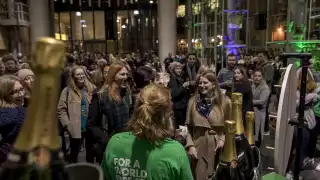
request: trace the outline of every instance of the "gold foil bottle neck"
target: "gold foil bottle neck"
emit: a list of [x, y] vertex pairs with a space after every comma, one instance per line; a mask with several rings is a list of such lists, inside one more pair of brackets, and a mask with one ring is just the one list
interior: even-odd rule
[[225, 136], [225, 140], [224, 147], [222, 151], [221, 157], [221, 161], [222, 161], [225, 163], [232, 162], [236, 160], [237, 160], [237, 156], [236, 149], [235, 140], [236, 124], [234, 121], [230, 121], [228, 120], [226, 121], [225, 122], [225, 130], [226, 128]]
[[23, 152], [33, 152], [35, 149], [44, 148], [48, 150], [58, 150], [60, 147], [60, 142], [58, 130], [58, 122], [56, 113], [60, 90], [60, 75], [64, 67], [65, 47], [64, 43], [53, 38], [47, 37], [39, 39], [36, 43], [36, 50], [31, 59], [30, 65], [36, 77], [35, 81], [32, 88], [32, 93], [25, 120], [17, 139], [14, 145], [14, 149]]
[[243, 100], [243, 95], [240, 93], [232, 93], [231, 98], [232, 103], [241, 104], [242, 106]]
[[254, 125], [255, 117], [254, 112], [250, 111], [249, 111], [247, 112], [246, 113], [246, 119], [247, 123], [245, 124], [247, 124], [246, 131], [246, 136], [248, 141], [251, 146], [254, 146], [255, 142], [254, 135]]
[[242, 102], [243, 102], [242, 98], [242, 94], [240, 93], [232, 93], [231, 101], [232, 103], [232, 117], [236, 124], [236, 134], [239, 135], [243, 134], [244, 132], [243, 122], [242, 115]]

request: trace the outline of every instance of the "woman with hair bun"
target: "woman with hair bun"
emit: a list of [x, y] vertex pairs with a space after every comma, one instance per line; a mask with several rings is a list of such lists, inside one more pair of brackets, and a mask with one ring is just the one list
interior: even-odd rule
[[189, 180], [193, 179], [187, 155], [182, 145], [176, 141], [170, 138], [174, 136], [175, 130], [172, 119], [172, 108], [170, 92], [167, 88], [162, 85], [149, 85], [142, 89], [137, 99], [132, 119], [128, 123], [129, 132], [125, 132], [114, 135], [110, 140], [106, 149], [105, 155], [103, 160], [102, 165], [106, 179], [110, 180], [125, 179], [141, 179], [174, 180]]

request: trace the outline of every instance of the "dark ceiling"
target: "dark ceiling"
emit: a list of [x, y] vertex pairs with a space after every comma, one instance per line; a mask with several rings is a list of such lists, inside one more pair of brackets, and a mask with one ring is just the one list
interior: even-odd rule
[[[150, 4], [150, 0], [127, 0], [127, 5], [125, 4], [126, 0], [110, 0], [110, 5], [108, 1], [109, 0], [82, 0], [80, 4], [80, 0], [55, 0], [55, 10], [58, 11], [89, 10], [95, 9], [96, 10], [111, 10], [132, 9], [148, 9], [152, 8], [153, 9], [157, 7], [157, 2], [160, 0], [153, 0], [153, 4]], [[181, 4], [185, 4], [186, 0], [176, 0]], [[133, 2], [132, 4], [130, 3]]]
[[[101, 1], [95, 0], [82, 0], [80, 3], [80, 0], [55, 0], [55, 10], [58, 11], [63, 11], [84, 10], [93, 10], [91, 9], [100, 10], [111, 10], [132, 9], [145, 9], [156, 8], [156, 1], [158, 0], [153, 0], [154, 4], [150, 4], [150, 0], [138, 0], [138, 2], [134, 2], [137, 0], [127, 0], [128, 4], [125, 4], [126, 0], [110, 0], [110, 4], [107, 0], [99, 0]], [[133, 2], [132, 4], [129, 2]]]

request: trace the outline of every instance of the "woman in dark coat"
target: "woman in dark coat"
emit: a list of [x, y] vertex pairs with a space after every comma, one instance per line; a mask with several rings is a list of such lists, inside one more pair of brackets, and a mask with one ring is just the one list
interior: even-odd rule
[[95, 157], [97, 162], [100, 162], [102, 159], [103, 151], [105, 150], [109, 137], [116, 133], [122, 132], [126, 130], [126, 127], [130, 117], [130, 109], [132, 106], [132, 102], [131, 93], [127, 91], [128, 87], [128, 71], [123, 63], [114, 63], [109, 67], [108, 73], [102, 86], [99, 90], [95, 90], [93, 94], [91, 104], [89, 108], [87, 123], [87, 133], [86, 146], [87, 150], [92, 151], [92, 153], [86, 153], [91, 156], [86, 158], [88, 162], [93, 162]]
[[234, 77], [233, 88], [233, 92], [237, 92], [242, 94], [243, 96], [242, 112], [243, 117], [243, 121], [244, 129], [246, 126], [246, 112], [249, 111], [253, 111], [253, 98], [252, 89], [249, 81], [248, 80], [246, 71], [243, 68], [237, 67], [234, 70]]
[[178, 126], [180, 125], [184, 125], [186, 118], [186, 113], [189, 97], [189, 93], [188, 89], [190, 85], [190, 82], [185, 82], [181, 75], [182, 75], [182, 64], [178, 62], [172, 62], [169, 66], [170, 72], [171, 70], [171, 75], [170, 80], [168, 86], [171, 90], [171, 94], [173, 103], [173, 108], [176, 128], [180, 127]]

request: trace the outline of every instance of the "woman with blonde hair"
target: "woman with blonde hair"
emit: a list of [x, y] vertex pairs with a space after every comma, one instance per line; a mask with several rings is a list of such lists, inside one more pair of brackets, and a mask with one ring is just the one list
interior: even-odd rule
[[136, 178], [141, 179], [174, 180], [193, 180], [192, 175], [186, 153], [182, 145], [170, 138], [174, 136], [175, 130], [172, 118], [172, 106], [170, 92], [165, 86], [153, 84], [155, 85], [149, 85], [142, 89], [137, 99], [135, 106], [135, 110], [131, 119], [128, 124], [129, 132], [124, 132], [114, 135], [110, 140], [106, 149], [104, 158], [102, 164], [102, 166], [106, 179], [110, 180], [125, 179], [123, 178], [132, 179]]
[[24, 100], [24, 89], [19, 80], [16, 76], [6, 75], [0, 77], [0, 133], [1, 137], [0, 142], [0, 166], [6, 159], [7, 155], [11, 150], [13, 144], [19, 132], [25, 116], [25, 112], [26, 108], [22, 107]]
[[15, 76], [11, 75], [3, 75], [5, 76], [1, 76], [0, 83], [0, 108], [8, 108], [19, 107], [23, 106], [24, 102], [24, 99], [25, 91], [21, 83], [19, 78]]
[[[131, 93], [128, 89], [128, 71], [126, 67], [122, 62], [116, 62], [111, 64], [104, 82], [100, 89], [97, 89], [93, 95], [88, 117], [87, 130], [88, 128], [88, 139], [87, 143], [94, 147], [93, 151], [95, 152], [97, 161], [100, 162], [108, 139], [111, 136], [116, 133], [126, 131], [126, 126], [130, 116], [130, 110], [132, 107], [132, 100]], [[90, 162], [92, 162], [94, 158], [90, 155]]]
[[91, 99], [92, 93], [95, 87], [90, 81], [86, 78], [85, 71], [81, 66], [75, 66], [70, 69], [68, 81], [68, 86], [62, 90], [59, 102], [57, 111], [58, 117], [62, 125], [68, 132], [70, 136], [70, 149], [71, 147], [70, 157], [69, 161], [73, 162], [73, 163], [78, 161], [78, 155], [81, 147], [82, 139], [85, 136], [88, 110]]
[[187, 137], [186, 148], [191, 158], [191, 162], [194, 178], [197, 180], [202, 180], [207, 178], [217, 166], [218, 153], [216, 151], [224, 146], [224, 122], [231, 119], [231, 103], [226, 95], [222, 94], [216, 77], [211, 70], [205, 70], [197, 75], [196, 84], [197, 89], [195, 95], [189, 100], [186, 123], [189, 133]]
[[[306, 126], [305, 128], [302, 128], [302, 143], [298, 145], [300, 146], [292, 147], [293, 148], [300, 148], [300, 157], [299, 161], [301, 169], [303, 165], [309, 166], [310, 165], [312, 166], [314, 162], [312, 162], [313, 160], [308, 157], [309, 145], [312, 132], [316, 125], [316, 119], [313, 108], [318, 96], [316, 92], [316, 89], [317, 85], [311, 72], [308, 68], [306, 83], [305, 102], [303, 106], [304, 110], [304, 118]], [[300, 95], [301, 85], [302, 71], [297, 70], [297, 82], [296, 101], [296, 105], [298, 111], [300, 104]], [[290, 161], [290, 167], [289, 171], [286, 176], [288, 180], [293, 178], [294, 171], [295, 172], [296, 171], [295, 166], [293, 162], [295, 162], [295, 156], [292, 161], [291, 163]], [[297, 141], [297, 128], [295, 128], [294, 136], [292, 145], [296, 144], [295, 141]]]

